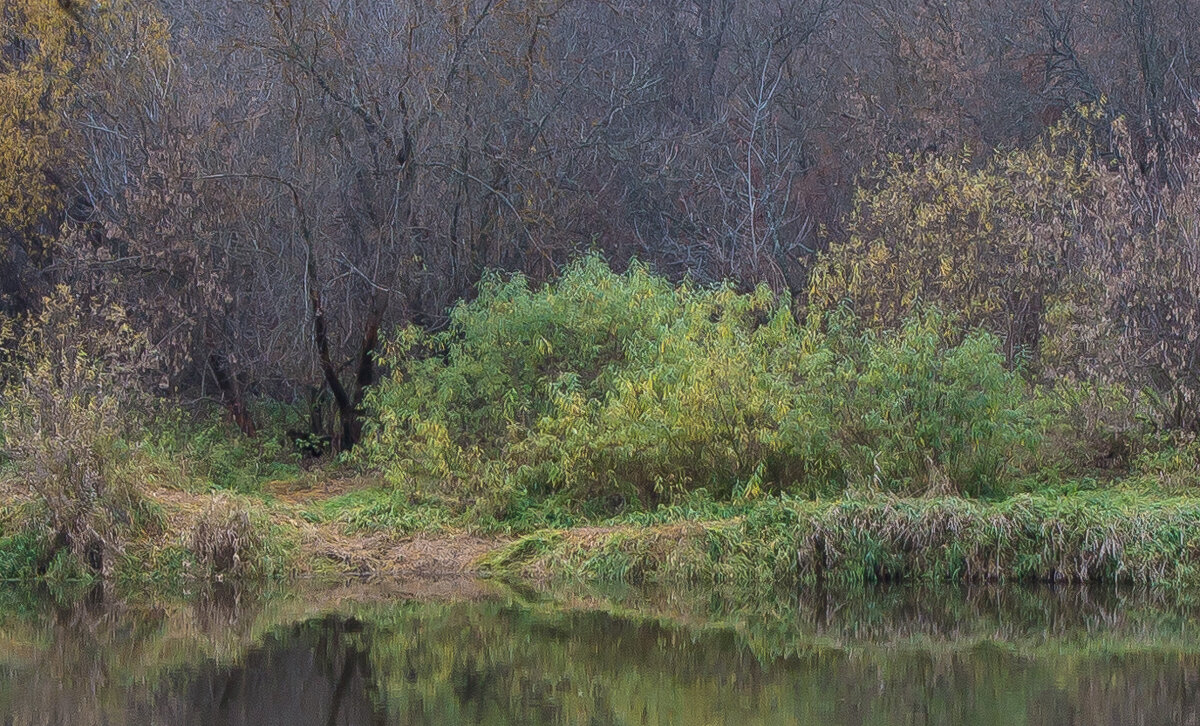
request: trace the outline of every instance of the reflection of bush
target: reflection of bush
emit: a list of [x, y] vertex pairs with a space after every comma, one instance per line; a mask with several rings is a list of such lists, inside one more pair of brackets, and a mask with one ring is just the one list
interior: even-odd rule
[[1047, 713], [1086, 712], [1105, 724], [1131, 707], [1152, 722], [1168, 722], [1192, 701], [1200, 643], [1194, 604], [1155, 593], [1058, 589], [828, 588], [729, 600], [708, 590], [632, 591], [618, 600], [539, 597], [532, 602], [510, 596], [447, 604], [347, 599], [345, 593], [295, 592], [292, 597], [205, 627], [197, 622], [212, 616], [177, 607], [66, 612], [60, 618], [8, 616], [0, 626], [0, 719], [27, 724], [55, 723], [65, 714], [75, 723], [404, 723], [408, 724], [777, 723], [790, 717], [801, 723], [895, 723], [915, 708], [954, 708], [971, 723], [983, 723], [1001, 707], [1043, 705]]
[[[371, 652], [389, 718], [398, 723], [577, 724], [595, 723], [874, 724], [901, 723], [914, 712], [927, 712], [939, 722], [989, 723], [988, 718], [1036, 703], [1051, 712], [1086, 712], [1109, 717], [1126, 713], [1131, 694], [1139, 694], [1139, 707], [1167, 718], [1188, 702], [1188, 689], [1197, 685], [1191, 658], [1172, 646], [1169, 623], [1163, 623], [1157, 647], [1151, 645], [1142, 621], [1124, 621], [1122, 608], [1107, 612], [1069, 599], [1033, 598], [1020, 610], [1020, 595], [991, 592], [984, 602], [966, 603], [958, 591], [918, 591], [914, 599], [888, 598], [872, 591], [848, 590], [809, 600], [767, 599], [733, 617], [713, 618], [706, 607], [680, 612], [679, 592], [669, 598], [668, 615], [635, 607], [621, 612], [460, 605], [436, 611], [420, 610], [389, 622], [384, 615], [371, 630]], [[1087, 626], [1119, 632], [1104, 650], [1088, 651]], [[709, 592], [696, 594], [702, 604], [721, 600]]]

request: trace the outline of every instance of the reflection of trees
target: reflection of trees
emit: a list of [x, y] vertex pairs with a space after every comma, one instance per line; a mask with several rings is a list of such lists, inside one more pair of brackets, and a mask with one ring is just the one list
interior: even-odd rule
[[708, 594], [638, 599], [636, 615], [556, 606], [492, 601], [445, 605], [395, 602], [337, 607], [356, 616], [297, 616], [216, 600], [193, 610], [74, 607], [51, 617], [0, 620], [0, 724], [339, 724], [768, 724], [950, 724], [1200, 723], [1200, 636], [1191, 607], [1109, 591], [991, 588], [945, 591], [896, 587], [849, 591], [830, 590], [759, 602], [742, 610]]
[[[52, 643], [33, 658], [32, 666], [0, 668], [0, 723], [27, 726], [58, 724], [225, 724], [229, 726], [278, 724], [289, 726], [316, 724], [367, 726], [384, 723], [360, 621], [331, 617], [312, 620], [274, 631], [233, 665], [220, 665], [210, 660], [188, 662], [198, 654], [178, 632], [170, 632], [163, 617], [140, 611], [135, 614], [108, 612], [89, 621], [81, 614], [61, 616], [51, 635]], [[156, 672], [141, 670], [148, 661], [182, 659], [185, 665]]]
[[129, 711], [131, 723], [224, 724], [231, 726], [316, 724], [365, 726], [386, 723], [373, 696], [375, 688], [366, 646], [361, 636], [362, 624], [356, 620], [330, 617], [299, 624], [269, 636], [262, 646], [250, 652], [238, 666], [181, 673], [166, 679], [151, 698], [136, 703]]
[[[1163, 652], [1143, 640], [1168, 622], [1121, 620], [1117, 604], [1049, 593], [976, 593], [963, 596], [908, 590], [858, 598], [850, 608], [782, 608], [793, 618], [789, 627], [770, 617], [762, 630], [746, 617], [736, 629], [620, 618], [604, 612], [532, 614], [523, 608], [456, 607], [436, 614], [420, 613], [378, 628], [371, 650], [386, 693], [390, 724], [764, 723], [889, 724], [895, 723], [1056, 724], [1072, 713], [1086, 723], [1128, 723], [1135, 713], [1151, 722], [1191, 723], [1200, 713], [1190, 694], [1200, 689], [1200, 656]], [[1102, 645], [1105, 623], [1128, 638], [1126, 646]], [[779, 647], [772, 652], [760, 646], [768, 638]]]

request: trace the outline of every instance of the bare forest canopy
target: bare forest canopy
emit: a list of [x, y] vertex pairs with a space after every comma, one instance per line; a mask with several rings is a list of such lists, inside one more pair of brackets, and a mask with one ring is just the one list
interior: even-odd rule
[[1200, 5], [1192, 0], [944, 0], [4, 0], [0, 16], [0, 310], [7, 320], [69, 318], [77, 340], [113, 335], [114, 316], [147, 343], [155, 362], [141, 382], [169, 395], [220, 397], [246, 432], [254, 430], [244, 399], [324, 397], [344, 446], [357, 440], [363, 391], [374, 382], [379, 335], [407, 324], [440, 331], [456, 301], [471, 297], [486, 269], [522, 272], [535, 282], [554, 278], [571, 259], [595, 250], [619, 270], [635, 257], [670, 279], [766, 286], [798, 311], [851, 302], [867, 322], [892, 327], [921, 299], [999, 335], [1009, 360], [1031, 359], [1035, 375], [1111, 378], [1153, 391], [1169, 424], [1195, 428], [1200, 357], [1200, 135]]

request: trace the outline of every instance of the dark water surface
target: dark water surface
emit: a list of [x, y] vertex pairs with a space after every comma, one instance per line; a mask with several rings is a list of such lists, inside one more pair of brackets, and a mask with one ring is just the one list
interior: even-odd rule
[[985, 725], [996, 724], [1200, 724], [1200, 610], [1187, 597], [1072, 589], [935, 590], [906, 588], [847, 590], [758, 599], [738, 606], [713, 593], [528, 594], [476, 583], [413, 592], [400, 586], [365, 586], [304, 590], [251, 602], [246, 596], [206, 598], [195, 604], [47, 604], [30, 598], [0, 597], [0, 724], [284, 724], [646, 724]]

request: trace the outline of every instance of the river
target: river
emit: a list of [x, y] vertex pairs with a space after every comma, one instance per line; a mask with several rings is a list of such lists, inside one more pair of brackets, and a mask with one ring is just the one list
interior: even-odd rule
[[485, 582], [459, 581], [440, 583], [351, 583], [308, 585], [263, 596], [224, 590], [177, 602], [109, 602], [97, 596], [70, 605], [21, 591], [0, 590], [0, 725], [63, 724], [331, 725], [454, 724], [643, 724], [965, 725], [1200, 724], [1200, 609], [1187, 595], [1084, 588], [933, 589], [897, 586], [731, 596], [710, 592], [531, 590]]

